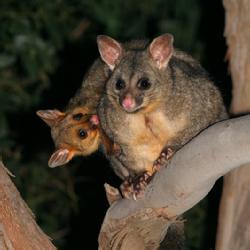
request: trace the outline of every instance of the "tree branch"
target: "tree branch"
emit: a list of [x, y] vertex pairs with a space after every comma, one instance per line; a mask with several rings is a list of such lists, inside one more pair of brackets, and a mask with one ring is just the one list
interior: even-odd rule
[[[157, 173], [146, 189], [144, 197], [136, 201], [125, 199], [120, 199], [113, 203], [107, 212], [101, 230], [99, 237], [99, 249], [158, 249], [161, 241], [164, 237], [169, 226], [176, 222], [176, 217], [182, 214], [193, 206], [206, 196], [213, 186], [216, 180], [233, 169], [250, 162], [250, 115], [221, 122], [214, 125], [204, 131], [175, 154], [166, 168]], [[105, 189], [109, 192], [109, 188]]]
[[8, 175], [7, 171], [2, 162], [0, 162], [0, 249], [3, 250], [54, 250], [56, 249], [51, 242], [48, 236], [44, 234], [34, 220], [34, 216], [31, 211], [21, 197], [19, 193]]

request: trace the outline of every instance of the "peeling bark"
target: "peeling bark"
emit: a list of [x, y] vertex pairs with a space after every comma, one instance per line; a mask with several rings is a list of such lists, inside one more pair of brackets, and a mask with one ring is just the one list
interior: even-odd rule
[[243, 113], [245, 112], [250, 113], [250, 42], [250, 2], [247, 0], [225, 0], [223, 1], [226, 13], [226, 19], [225, 34], [228, 47], [227, 56], [228, 61], [229, 59], [230, 70], [232, 78], [233, 84], [233, 97], [231, 106], [231, 110], [233, 114]]
[[43, 233], [34, 220], [34, 216], [31, 211], [26, 204], [22, 199], [19, 193], [10, 179], [7, 172], [8, 172], [2, 163], [0, 161], [0, 249], [3, 250], [52, 250], [56, 249], [51, 242], [48, 236]]
[[145, 191], [145, 196], [137, 201], [125, 199], [121, 199], [113, 189], [106, 188], [109, 198], [114, 193], [117, 199], [107, 211], [101, 230], [99, 237], [99, 249], [104, 250], [110, 249], [113, 250], [124, 249], [122, 250], [158, 249], [162, 240], [165, 236], [170, 226], [178, 224], [178, 217], [197, 203], [206, 196], [213, 186], [216, 180], [233, 169], [250, 162], [250, 115], [217, 123], [204, 131], [191, 141], [175, 154], [166, 167], [157, 173]]
[[[230, 70], [233, 82], [233, 97], [231, 107], [231, 113], [236, 114], [250, 112], [250, 27], [250, 2], [245, 0], [223, 0], [226, 13], [226, 21], [225, 34], [228, 47], [228, 58], [230, 66]], [[236, 170], [224, 177], [223, 193], [220, 208], [218, 228], [216, 247], [217, 250], [241, 250], [250, 249], [250, 212], [249, 208], [250, 204], [250, 170], [249, 165]]]

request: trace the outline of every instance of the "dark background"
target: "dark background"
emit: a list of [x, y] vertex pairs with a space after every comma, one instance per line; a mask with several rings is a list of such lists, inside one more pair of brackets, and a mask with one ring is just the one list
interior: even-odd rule
[[[108, 166], [107, 162], [100, 152], [86, 158], [77, 158], [65, 167], [51, 169], [47, 168], [47, 161], [54, 148], [49, 129], [34, 113], [39, 109], [55, 108], [63, 109], [79, 87], [85, 72], [98, 55], [96, 40], [97, 34], [106, 34], [122, 41], [138, 38], [152, 38], [167, 32], [175, 36], [175, 46], [190, 53], [202, 62], [221, 90], [227, 107], [230, 103], [231, 87], [227, 67], [224, 61], [226, 50], [225, 40], [223, 36], [224, 22], [224, 10], [221, 2], [214, 0], [147, 0], [143, 1], [129, 0], [56, 0], [52, 1], [46, 0], [6, 0], [0, 2], [0, 147], [2, 160], [16, 176], [13, 180], [24, 198], [35, 214], [38, 222], [44, 231], [54, 239], [54, 243], [60, 249], [70, 250], [85, 249], [97, 249], [97, 237], [103, 217], [108, 206], [105, 197], [103, 185], [106, 182], [119, 186], [119, 181]], [[186, 232], [189, 249], [214, 249], [218, 203], [221, 190], [221, 182], [219, 182], [209, 196], [186, 214]]]

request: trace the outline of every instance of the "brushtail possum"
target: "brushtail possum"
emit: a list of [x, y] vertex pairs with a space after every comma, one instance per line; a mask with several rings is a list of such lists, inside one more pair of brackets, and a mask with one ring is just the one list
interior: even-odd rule
[[[100, 56], [112, 72], [106, 84], [105, 92], [102, 96], [98, 109], [98, 113], [103, 129], [114, 143], [119, 145], [121, 149], [119, 160], [125, 174], [124, 178], [130, 176], [142, 180], [144, 185], [145, 181], [149, 180], [156, 170], [155, 164], [157, 159], [163, 154], [165, 156], [181, 147], [201, 131], [210, 125], [226, 117], [226, 113], [220, 93], [206, 72], [198, 62], [189, 55], [173, 47], [173, 35], [165, 34], [156, 38], [151, 42], [145, 43], [143, 47], [126, 50], [122, 44], [110, 37], [103, 35], [98, 36], [97, 40]], [[135, 185], [130, 191], [139, 193]]]

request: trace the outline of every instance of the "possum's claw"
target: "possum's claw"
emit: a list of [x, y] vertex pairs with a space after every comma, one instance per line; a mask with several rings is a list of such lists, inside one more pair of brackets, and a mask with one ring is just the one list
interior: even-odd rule
[[159, 171], [162, 167], [166, 166], [166, 165], [168, 161], [173, 155], [175, 152], [172, 148], [168, 147], [166, 147], [161, 153], [159, 157], [158, 157], [154, 163], [153, 167], [154, 171], [155, 172]]
[[130, 177], [127, 177], [125, 181], [121, 184], [120, 189], [122, 194], [124, 198], [128, 198], [129, 200], [131, 193], [133, 193], [132, 177], [128, 176]]

